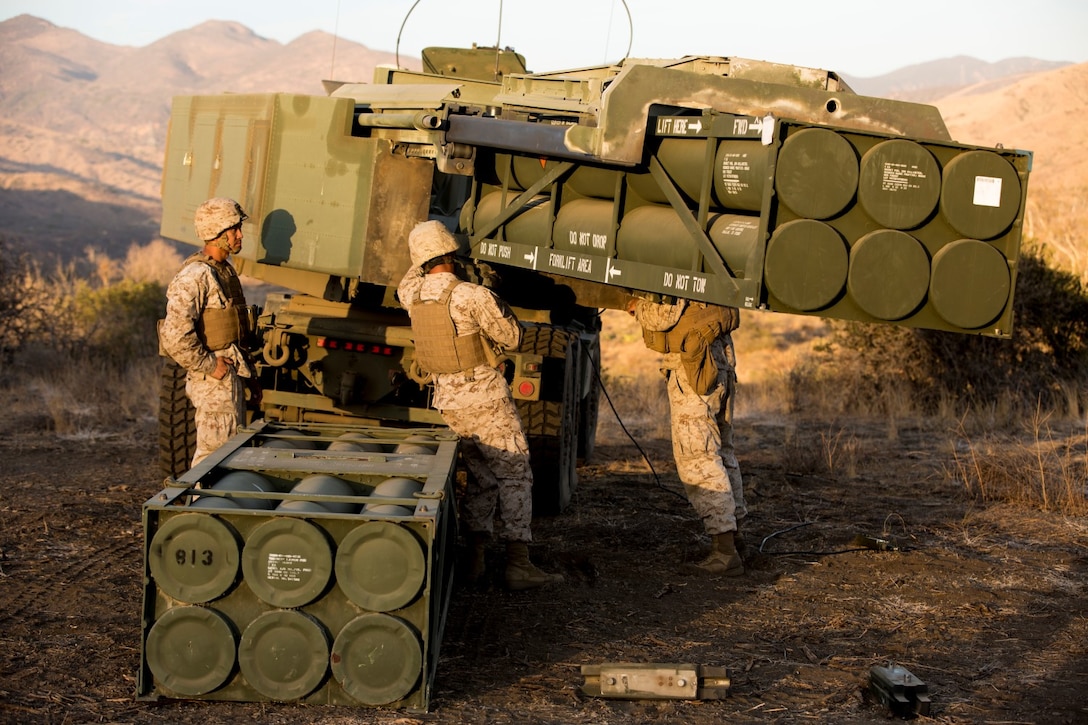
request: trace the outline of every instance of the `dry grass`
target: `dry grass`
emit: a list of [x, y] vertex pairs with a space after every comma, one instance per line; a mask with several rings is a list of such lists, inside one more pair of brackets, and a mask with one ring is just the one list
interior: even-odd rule
[[820, 437], [822, 445], [823, 461], [829, 473], [838, 474], [840, 473], [851, 478], [856, 477], [858, 472], [859, 441], [856, 435], [844, 428], [832, 426], [825, 432], [821, 432]]
[[667, 394], [664, 379], [657, 375], [644, 374], [636, 376], [614, 377], [605, 370], [602, 381], [605, 396], [598, 423], [598, 435], [617, 437], [621, 434], [639, 438], [670, 438], [670, 429]]
[[[10, 329], [19, 336], [19, 344], [6, 360], [0, 354], [0, 379], [9, 389], [9, 414], [24, 420], [31, 428], [46, 429], [63, 438], [94, 439], [121, 434], [131, 426], [157, 420], [161, 363], [156, 353], [155, 322], [165, 310], [165, 288], [183, 261], [175, 248], [159, 240], [144, 246], [131, 245], [124, 260], [113, 260], [91, 248], [81, 258], [46, 273], [32, 264], [18, 268], [23, 274], [17, 278], [0, 276], [6, 284], [18, 283], [21, 296], [28, 302], [22, 325]], [[267, 291], [246, 283], [247, 290], [262, 302]]]
[[156, 358], [155, 323], [165, 308], [164, 285], [179, 263], [178, 254], [161, 242], [143, 247], [131, 246], [126, 259], [118, 263], [91, 249], [84, 258], [47, 272], [25, 262], [19, 279], [28, 305], [14, 330], [20, 334], [17, 343], [0, 363], [0, 377], [9, 389], [7, 414], [22, 420], [29, 429], [49, 430], [61, 438], [96, 439], [119, 434], [135, 423], [146, 423], [157, 418], [160, 361]]
[[[884, 426], [887, 441], [897, 441], [902, 422], [922, 419], [932, 435], [947, 435], [952, 456], [946, 472], [967, 494], [986, 504], [1009, 502], [1040, 510], [1073, 515], [1085, 514], [1086, 430], [1071, 435], [1069, 425], [1084, 427], [1084, 393], [1075, 380], [1058, 385], [1062, 410], [1047, 412], [1041, 405], [1029, 419], [1027, 431], [1020, 430], [1024, 407], [1010, 390], [964, 409], [963, 402], [950, 395], [940, 398], [934, 410], [923, 410], [906, 386], [877, 384], [863, 390], [856, 382], [861, 376], [841, 354], [830, 353], [833, 328], [825, 319], [744, 311], [741, 328], [734, 335], [738, 360], [738, 394], [735, 413], [742, 431], [745, 419], [783, 421], [786, 431], [781, 453], [791, 472], [803, 475], [858, 477], [880, 453], [859, 444], [858, 426]], [[21, 415], [62, 437], [95, 438], [116, 434], [134, 423], [146, 424], [157, 417], [159, 359], [151, 355], [101, 357], [88, 345], [82, 350], [69, 345], [60, 349], [41, 344], [21, 350], [18, 364], [5, 370], [8, 386], [25, 394], [11, 397], [10, 415]], [[661, 356], [645, 349], [637, 322], [627, 314], [608, 310], [603, 317], [601, 376], [606, 396], [599, 420], [599, 435], [605, 439], [668, 440], [670, 433], [668, 402], [660, 370]], [[166, 276], [151, 260], [165, 257], [172, 270], [178, 261], [159, 248], [132, 249], [124, 263], [115, 265], [91, 253], [86, 260], [92, 275], [91, 289], [108, 291], [135, 278], [161, 280]], [[51, 277], [38, 275], [36, 284], [44, 297], [63, 302], [71, 289], [88, 286], [70, 269]], [[67, 317], [63, 331], [68, 338], [93, 340], [79, 323], [99, 330], [96, 319]], [[894, 361], [894, 347], [882, 338], [880, 360], [854, 355], [870, 366], [860, 372], [876, 380], [884, 358]], [[793, 435], [800, 423], [816, 427], [817, 435]], [[105, 310], [113, 319], [119, 315], [115, 305]]]
[[1045, 413], [1040, 412], [1029, 422], [1026, 436], [1013, 437], [1001, 434], [985, 435], [980, 438], [972, 438], [960, 427], [952, 452], [952, 463], [946, 471], [946, 476], [961, 485], [966, 494], [983, 503], [1009, 503], [1046, 512], [1054, 512], [1069, 516], [1082, 516], [1088, 514], [1088, 423], [1082, 422], [1083, 429], [1055, 430]]
[[[1077, 434], [1077, 426], [1086, 427], [1081, 400], [1083, 393], [1074, 382], [1064, 383], [1065, 403], [1061, 411], [1046, 412], [1038, 408], [1024, 426], [1023, 405], [1011, 390], [965, 410], [962, 402], [947, 395], [938, 400], [935, 413], [924, 414], [905, 386], [886, 386], [878, 398], [865, 398], [836, 370], [809, 364], [815, 352], [827, 344], [828, 324], [822, 320], [786, 315], [744, 313], [741, 328], [733, 335], [737, 350], [739, 387], [736, 409], [739, 426], [752, 419], [785, 420], [785, 434], [781, 454], [791, 472], [800, 475], [832, 475], [853, 478], [862, 474], [868, 461], [881, 455], [861, 444], [855, 427], [883, 425], [887, 442], [897, 441], [901, 425], [919, 422], [931, 436], [947, 436], [951, 457], [944, 475], [960, 484], [965, 494], [988, 506], [1009, 503], [1032, 509], [1075, 516], [1087, 514], [1088, 428]], [[609, 410], [602, 408], [600, 434], [612, 440], [628, 434], [636, 439], [669, 437], [668, 403], [659, 369], [661, 356], [644, 348], [635, 320], [619, 312], [606, 312], [602, 342], [602, 364], [605, 388], [626, 430], [625, 434]], [[821, 421], [817, 439], [795, 435], [797, 421]]]
[[40, 419], [42, 411], [47, 415], [49, 428], [60, 438], [93, 439], [116, 435], [133, 425], [157, 420], [160, 379], [160, 363], [158, 359], [143, 358], [122, 369], [107, 366], [69, 365], [49, 374], [34, 376], [28, 386], [33, 395], [21, 399], [11, 414]]
[[1088, 187], [1073, 189], [1040, 184], [1032, 187], [1029, 197], [1025, 219], [1024, 236], [1029, 239], [1046, 240], [1045, 244], [1056, 266], [1077, 275], [1083, 285], [1088, 286], [1088, 241], [1082, 221], [1088, 213]]
[[[824, 338], [829, 329], [827, 321], [819, 318], [754, 311], [742, 311], [741, 327], [732, 334], [737, 354], [738, 393], [735, 413], [739, 418], [755, 415], [784, 415], [790, 413], [789, 398], [790, 374]], [[647, 349], [642, 341], [640, 329], [634, 318], [622, 312], [609, 310], [602, 315], [602, 369], [609, 380], [638, 389], [665, 386], [660, 372], [661, 355]], [[667, 413], [667, 401], [662, 394], [661, 401], [666, 406], [654, 412], [655, 417]]]

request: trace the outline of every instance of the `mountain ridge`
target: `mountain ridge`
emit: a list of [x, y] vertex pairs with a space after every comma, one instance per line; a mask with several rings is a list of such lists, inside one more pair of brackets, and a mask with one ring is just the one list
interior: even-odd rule
[[[210, 20], [140, 47], [109, 45], [28, 14], [0, 22], [0, 146], [0, 217], [6, 237], [64, 256], [93, 242], [112, 256], [122, 255], [131, 243], [144, 244], [157, 236], [162, 155], [171, 99], [175, 95], [282, 92], [324, 95], [322, 79], [370, 81], [377, 65], [395, 63], [396, 53], [371, 49], [318, 30], [306, 32], [286, 44], [260, 36], [240, 22]], [[911, 66], [873, 78], [842, 77], [857, 93], [915, 101], [940, 92], [935, 102], [958, 142], [992, 146], [998, 143], [1036, 151], [1043, 184], [1050, 175], [1058, 185], [1083, 186], [1088, 173], [1088, 150], [1071, 123], [1088, 109], [1088, 100], [1077, 86], [1088, 88], [1088, 64], [1071, 65], [1020, 57], [994, 63], [960, 56]], [[401, 56], [401, 64], [419, 69], [420, 60]]]
[[1026, 57], [1010, 58], [995, 62], [987, 62], [968, 56], [958, 55], [953, 57], [915, 64], [876, 77], [856, 77], [844, 74], [844, 78], [854, 91], [863, 95], [870, 95], [926, 103], [931, 103], [959, 89], [979, 86], [986, 83], [1008, 83], [1027, 75], [1054, 70], [1074, 64], [1066, 62], [1045, 61]]

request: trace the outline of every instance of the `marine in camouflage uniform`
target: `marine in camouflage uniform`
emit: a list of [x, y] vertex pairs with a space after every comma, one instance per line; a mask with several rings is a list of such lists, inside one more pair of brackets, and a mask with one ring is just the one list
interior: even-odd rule
[[484, 574], [486, 541], [493, 535], [507, 543], [506, 584], [514, 589], [527, 589], [562, 580], [561, 576], [543, 573], [528, 561], [528, 545], [531, 541], [532, 497], [533, 480], [527, 440], [509, 386], [495, 364], [497, 351], [516, 348], [521, 342], [522, 328], [509, 307], [488, 288], [461, 280], [456, 274], [453, 254], [458, 248], [458, 242], [439, 221], [419, 223], [408, 237], [413, 264], [398, 286], [398, 299], [411, 316], [418, 363], [423, 373], [429, 374], [434, 386], [433, 404], [451, 430], [461, 437], [463, 459], [471, 474], [461, 512], [473, 539], [474, 557], [471, 578], [478, 581]]
[[166, 316], [160, 327], [160, 343], [163, 351], [186, 371], [186, 393], [195, 408], [196, 448], [192, 462], [193, 467], [234, 435], [245, 414], [245, 389], [252, 386], [254, 372], [240, 344], [245, 335], [245, 299], [240, 281], [228, 258], [242, 249], [241, 224], [247, 217], [235, 200], [214, 198], [203, 203], [197, 210], [194, 220], [197, 234], [205, 244], [204, 248], [187, 259], [168, 287]]
[[664, 354], [662, 371], [666, 378], [670, 408], [673, 451], [678, 473], [689, 501], [701, 519], [705, 530], [713, 541], [711, 554], [698, 566], [712, 573], [739, 575], [743, 573], [743, 565], [735, 550], [738, 521], [747, 514], [743, 493], [743, 482], [733, 443], [733, 408], [736, 388], [735, 353], [730, 333], [739, 323], [739, 310], [680, 299], [676, 304], [658, 304], [639, 298], [627, 307], [642, 326], [647, 345]]

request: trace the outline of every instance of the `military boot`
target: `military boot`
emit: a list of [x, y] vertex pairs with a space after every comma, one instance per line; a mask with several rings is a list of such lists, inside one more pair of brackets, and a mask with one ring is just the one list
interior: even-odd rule
[[695, 566], [709, 573], [727, 576], [741, 576], [744, 572], [744, 567], [740, 556], [736, 550], [733, 531], [713, 535], [712, 549], [709, 555]]
[[505, 573], [506, 586], [513, 591], [518, 591], [537, 588], [545, 585], [563, 583], [563, 577], [559, 574], [552, 574], [542, 571], [530, 562], [528, 554], [528, 544], [519, 542], [510, 542], [507, 546], [507, 561]]

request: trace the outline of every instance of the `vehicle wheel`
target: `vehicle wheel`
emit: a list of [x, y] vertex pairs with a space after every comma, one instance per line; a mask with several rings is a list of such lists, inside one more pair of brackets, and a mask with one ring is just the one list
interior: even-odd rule
[[537, 401], [515, 400], [528, 441], [534, 478], [533, 497], [534, 515], [557, 515], [566, 507], [577, 485], [577, 446], [578, 412], [577, 397], [580, 390], [577, 365], [580, 343], [578, 335], [561, 329], [531, 326], [525, 330], [519, 352], [545, 356], [541, 398]]
[[581, 375], [583, 393], [579, 401], [579, 410], [577, 456], [578, 466], [588, 462], [592, 456], [595, 446], [595, 440], [600, 404], [600, 334], [582, 335]]
[[185, 392], [186, 371], [172, 360], [166, 359], [162, 364], [159, 415], [159, 457], [161, 470], [166, 477], [176, 477], [189, 470], [196, 446], [195, 410]]

